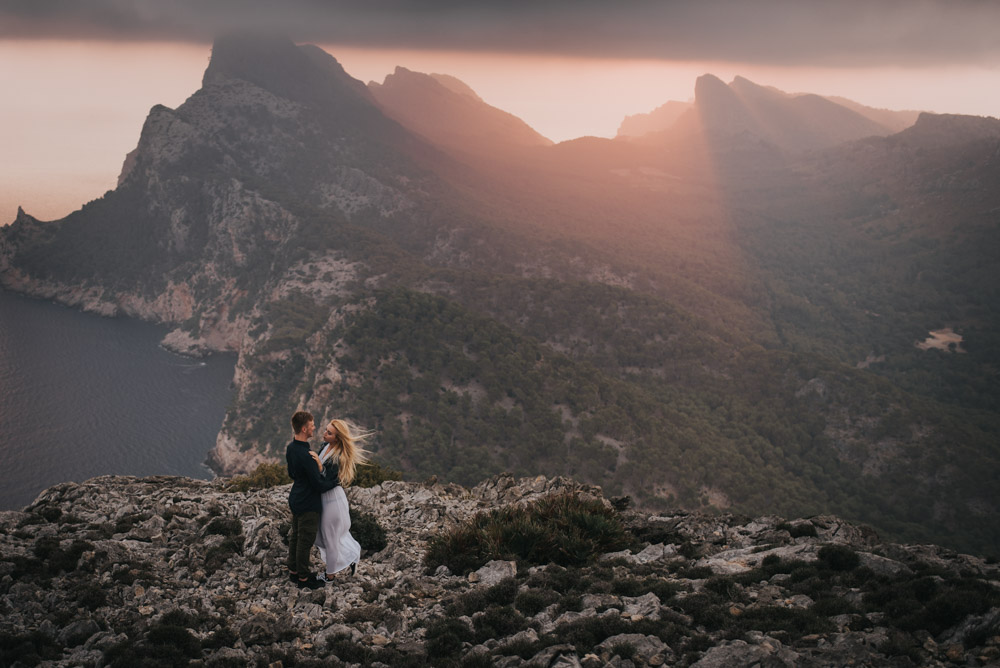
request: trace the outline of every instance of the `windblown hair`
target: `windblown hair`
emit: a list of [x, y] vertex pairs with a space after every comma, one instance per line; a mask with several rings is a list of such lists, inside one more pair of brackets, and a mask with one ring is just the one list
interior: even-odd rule
[[370, 436], [372, 432], [362, 430], [356, 425], [340, 419], [333, 419], [330, 423], [336, 434], [334, 441], [332, 445], [339, 457], [339, 479], [342, 486], [349, 486], [354, 480], [357, 466], [366, 464], [370, 453], [361, 447]]

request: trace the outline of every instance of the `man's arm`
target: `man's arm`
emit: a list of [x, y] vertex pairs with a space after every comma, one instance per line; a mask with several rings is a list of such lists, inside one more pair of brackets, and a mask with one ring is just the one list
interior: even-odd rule
[[335, 476], [331, 479], [324, 477], [312, 458], [307, 456], [303, 466], [306, 474], [306, 478], [310, 486], [321, 493], [332, 489], [339, 485], [339, 476]]

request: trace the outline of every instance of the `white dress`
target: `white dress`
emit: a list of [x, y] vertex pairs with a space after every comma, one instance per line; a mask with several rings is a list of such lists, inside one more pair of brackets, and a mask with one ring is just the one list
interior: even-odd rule
[[[360, 559], [361, 548], [350, 532], [351, 524], [348, 501], [343, 486], [338, 486], [322, 494], [322, 508], [319, 528], [315, 542], [326, 565], [326, 573], [331, 575], [343, 570]], [[332, 457], [336, 456], [328, 443], [319, 454], [320, 461], [324, 462]]]

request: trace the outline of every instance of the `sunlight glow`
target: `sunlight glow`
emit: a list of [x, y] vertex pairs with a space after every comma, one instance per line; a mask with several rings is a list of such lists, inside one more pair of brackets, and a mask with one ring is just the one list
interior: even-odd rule
[[[829, 69], [749, 66], [738, 64], [573, 58], [548, 56], [379, 49], [323, 45], [356, 79], [381, 81], [399, 65], [418, 72], [450, 74], [466, 82], [488, 103], [521, 118], [540, 133], [557, 142], [584, 136], [613, 137], [626, 115], [648, 112], [670, 100], [690, 101], [696, 77], [709, 72], [728, 82], [736, 75], [787, 91], [843, 96], [874, 107], [1000, 116], [1000, 69], [906, 68]], [[211, 49], [205, 44], [144, 43], [38, 40], [0, 40], [0, 86], [6, 100], [0, 111], [0, 225], [12, 221], [18, 204], [39, 218], [59, 218], [114, 187], [125, 154], [136, 146], [144, 118], [155, 103], [175, 108], [198, 89]]]

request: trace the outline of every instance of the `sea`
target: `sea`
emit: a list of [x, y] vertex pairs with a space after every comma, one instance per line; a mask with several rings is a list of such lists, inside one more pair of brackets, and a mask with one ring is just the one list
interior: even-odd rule
[[215, 440], [233, 392], [231, 386], [236, 358], [235, 354], [217, 354], [201, 359], [179, 356], [158, 346], [167, 328], [125, 317], [107, 318], [0, 290], [0, 510], [16, 510], [30, 504], [45, 488], [64, 481], [83, 481], [99, 475], [176, 475], [209, 480], [214, 476], [204, 463]]

